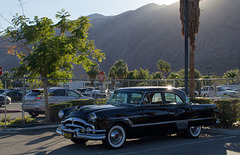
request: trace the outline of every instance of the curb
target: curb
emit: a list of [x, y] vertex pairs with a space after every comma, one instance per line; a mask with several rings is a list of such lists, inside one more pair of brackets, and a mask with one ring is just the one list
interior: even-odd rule
[[41, 126], [30, 127], [22, 128], [8, 128], [0, 129], [0, 134], [5, 133], [3, 134], [8, 134], [19, 133], [26, 132], [35, 131], [49, 129], [57, 129], [58, 125], [43, 125]]
[[240, 130], [236, 130], [226, 129], [213, 128], [205, 129], [207, 128], [203, 129], [203, 132], [206, 133], [215, 133], [220, 134], [235, 135], [240, 136]]
[[[14, 113], [23, 112], [21, 110], [7, 110], [6, 113]], [[0, 113], [5, 113], [5, 110], [0, 110]]]

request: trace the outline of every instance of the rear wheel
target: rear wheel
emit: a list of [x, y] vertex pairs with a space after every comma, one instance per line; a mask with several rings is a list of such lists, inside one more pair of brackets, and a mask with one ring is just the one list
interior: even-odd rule
[[36, 117], [40, 114], [39, 113], [33, 112], [29, 112], [29, 115], [31, 115], [31, 117], [35, 118]]
[[202, 127], [200, 126], [190, 126], [187, 130], [186, 132], [188, 137], [193, 138], [198, 138], [201, 133]]
[[121, 125], [116, 125], [112, 126], [109, 130], [106, 135], [106, 139], [104, 141], [103, 139], [103, 144], [104, 144], [109, 148], [116, 149], [122, 147], [126, 140], [126, 133], [124, 127]]

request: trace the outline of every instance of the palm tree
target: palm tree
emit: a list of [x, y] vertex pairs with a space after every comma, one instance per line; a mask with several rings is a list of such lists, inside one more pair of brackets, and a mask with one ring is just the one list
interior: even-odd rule
[[157, 63], [157, 66], [160, 71], [164, 73], [165, 73], [165, 77], [167, 80], [168, 73], [171, 71], [171, 67], [169, 63], [163, 60], [159, 60]]
[[90, 66], [90, 70], [86, 72], [87, 75], [91, 82], [92, 87], [93, 85], [97, 75], [99, 74], [99, 68], [100, 68], [98, 64], [94, 64]]
[[117, 79], [124, 79], [127, 75], [128, 71], [128, 67], [126, 62], [123, 60], [121, 59], [119, 60], [114, 63], [115, 69], [115, 75]]
[[[196, 48], [195, 35], [198, 33], [199, 29], [200, 20], [199, 22], [200, 13], [199, 2], [201, 0], [189, 0], [189, 4], [188, 10], [189, 14], [188, 25], [188, 36], [190, 39], [190, 77], [189, 75], [190, 80], [189, 89], [190, 89], [189, 94], [190, 97], [194, 97], [195, 82], [194, 81], [194, 55]], [[185, 24], [185, 0], [180, 0], [180, 18], [182, 25], [182, 36], [184, 36]]]

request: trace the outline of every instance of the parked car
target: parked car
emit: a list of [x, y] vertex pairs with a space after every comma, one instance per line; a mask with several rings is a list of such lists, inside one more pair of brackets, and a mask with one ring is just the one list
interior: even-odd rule
[[[9, 96], [11, 99], [11, 101], [21, 101], [23, 96], [22, 92], [18, 90], [7, 90], [6, 92], [6, 96]], [[5, 91], [4, 93], [1, 94], [4, 95], [5, 95]]]
[[215, 104], [192, 104], [184, 92], [176, 88], [154, 87], [130, 87], [128, 88], [123, 88], [117, 89], [108, 101], [106, 105], [93, 105], [64, 109], [59, 111], [58, 116], [63, 120], [56, 131], [57, 134], [62, 135], [66, 138], [68, 138], [75, 143], [84, 143], [88, 140], [101, 140], [107, 147], [114, 148], [120, 148], [124, 143], [127, 138], [132, 138], [149, 135], [153, 135], [161, 133], [168, 133], [185, 132], [190, 138], [196, 138], [200, 135], [202, 127], [214, 124], [219, 123], [219, 119], [217, 118], [218, 112]]
[[217, 86], [217, 89], [216, 96], [223, 96], [238, 97], [239, 95], [239, 93], [237, 91], [226, 89], [226, 87], [221, 86]]
[[[196, 97], [200, 96], [199, 95], [198, 91], [194, 90], [194, 96]], [[178, 89], [183, 90], [181, 91], [185, 92], [185, 87], [178, 87]], [[188, 89], [188, 95], [189, 93], [189, 87]]]
[[38, 99], [40, 99], [43, 93], [43, 88], [38, 88], [40, 89], [35, 89], [31, 90], [25, 97], [22, 98], [26, 101], [30, 101]]
[[6, 104], [11, 104], [11, 98], [7, 96], [5, 97], [5, 95], [0, 95], [0, 106], [6, 105], [5, 104], [5, 99], [6, 97]]
[[86, 88], [80, 88], [76, 89], [78, 92], [82, 94], [86, 92], [85, 91], [88, 89]]
[[83, 94], [83, 95], [88, 96], [94, 98], [101, 98], [99, 97], [104, 98], [105, 98], [109, 96], [108, 91], [109, 90], [105, 89], [100, 90], [99, 88], [91, 87], [89, 88], [87, 88]]
[[[86, 97], [77, 92], [77, 91], [67, 88], [66, 88], [53, 87], [48, 89], [49, 98], [48, 99], [48, 103], [51, 104], [63, 103], [69, 101], [79, 99], [91, 99], [93, 98]], [[26, 112], [27, 112], [33, 117], [35, 117], [39, 115], [40, 114], [45, 114], [45, 101], [43, 93], [40, 94], [42, 95], [38, 95], [34, 100], [26, 100], [22, 105], [22, 109]]]
[[202, 88], [201, 91], [200, 95], [204, 97], [222, 97], [226, 96], [233, 97], [238, 97], [239, 93], [236, 91], [232, 90], [228, 90], [223, 86], [217, 86], [216, 89], [212, 86], [206, 86]]

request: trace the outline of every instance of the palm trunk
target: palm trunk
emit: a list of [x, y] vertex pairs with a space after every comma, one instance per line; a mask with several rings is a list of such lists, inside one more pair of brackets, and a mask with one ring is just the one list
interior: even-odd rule
[[[194, 73], [194, 54], [196, 49], [195, 34], [197, 34], [199, 29], [199, 24], [200, 24], [199, 20], [200, 14], [199, 1], [201, 0], [189, 0], [188, 13], [189, 13], [188, 26], [189, 29], [187, 30], [189, 31], [188, 36], [190, 39], [190, 71], [189, 76], [190, 80], [189, 87], [189, 95], [190, 97], [194, 97], [195, 83], [194, 78], [195, 80]], [[180, 0], [180, 19], [182, 23], [182, 34], [184, 37], [185, 24], [184, 26], [185, 20], [185, 0]]]
[[194, 70], [195, 66], [194, 68], [195, 63], [194, 62], [195, 48], [194, 46], [190, 46], [190, 69], [189, 76], [190, 80], [189, 83], [190, 81], [189, 86], [189, 95], [190, 97], [194, 97], [195, 83], [194, 78], [195, 80]]

